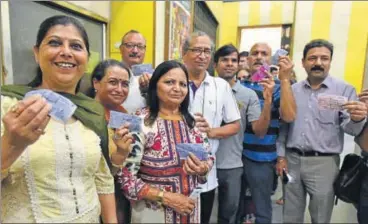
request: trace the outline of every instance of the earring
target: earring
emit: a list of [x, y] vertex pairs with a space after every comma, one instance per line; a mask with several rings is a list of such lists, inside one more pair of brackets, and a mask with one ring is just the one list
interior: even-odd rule
[[97, 93], [97, 89], [95, 89], [94, 92]]

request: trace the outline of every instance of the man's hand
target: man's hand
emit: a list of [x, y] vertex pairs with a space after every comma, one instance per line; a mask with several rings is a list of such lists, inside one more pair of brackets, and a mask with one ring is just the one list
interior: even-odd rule
[[343, 109], [346, 109], [347, 111], [350, 115], [351, 120], [356, 121], [354, 122], [359, 122], [365, 119], [367, 116], [368, 111], [367, 106], [365, 103], [358, 101], [350, 101], [343, 105]]
[[268, 76], [271, 78], [266, 78], [261, 80], [259, 83], [264, 88], [263, 93], [263, 95], [265, 102], [271, 103], [272, 102], [273, 92], [275, 84], [274, 80], [273, 80], [272, 76]]
[[149, 84], [149, 82], [151, 78], [151, 74], [145, 72], [145, 73], [142, 74], [139, 78], [139, 86], [142, 93], [143, 93], [147, 92]]
[[294, 65], [294, 64], [288, 56], [281, 56], [280, 55], [278, 64], [279, 68], [279, 80], [283, 80], [285, 79], [290, 80], [292, 72]]
[[278, 157], [277, 160], [276, 169], [276, 173], [280, 176], [282, 177], [283, 175], [283, 169], [285, 169], [285, 172], [288, 173], [287, 161], [285, 157]]

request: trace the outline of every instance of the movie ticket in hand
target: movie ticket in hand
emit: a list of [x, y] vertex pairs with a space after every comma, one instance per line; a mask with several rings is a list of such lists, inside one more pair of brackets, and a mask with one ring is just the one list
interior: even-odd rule
[[132, 67], [132, 71], [134, 76], [139, 76], [146, 72], [146, 73], [153, 74], [154, 68], [153, 70], [152, 64], [136, 64], [138, 65], [133, 65]]
[[127, 123], [129, 123], [129, 130], [132, 132], [141, 132], [141, 123], [142, 119], [140, 117], [133, 115], [123, 113], [115, 111], [110, 111], [110, 117], [108, 125], [108, 127], [113, 128], [119, 128], [123, 125]]
[[319, 94], [317, 98], [318, 100], [318, 105], [320, 109], [329, 110], [342, 110], [342, 106], [346, 103], [347, 103], [348, 99], [347, 97], [335, 95], [325, 94]]
[[208, 158], [208, 153], [205, 149], [202, 144], [188, 143], [178, 143], [180, 144], [176, 144], [176, 150], [179, 155], [180, 159], [183, 160], [187, 159], [187, 156], [188, 158], [190, 152], [194, 154], [198, 159], [202, 161], [206, 161]]
[[278, 49], [273, 56], [271, 60], [272, 60], [272, 64], [274, 65], [277, 65], [279, 60], [280, 56], [285, 56], [289, 53], [285, 50], [283, 49]]
[[55, 119], [62, 122], [66, 123], [72, 116], [77, 108], [77, 107], [72, 101], [65, 97], [57, 93], [47, 89], [37, 89], [39, 90], [34, 90], [27, 93], [24, 98], [26, 98], [33, 95], [38, 94], [45, 98], [48, 103], [52, 105], [51, 111], [49, 113], [50, 116]]

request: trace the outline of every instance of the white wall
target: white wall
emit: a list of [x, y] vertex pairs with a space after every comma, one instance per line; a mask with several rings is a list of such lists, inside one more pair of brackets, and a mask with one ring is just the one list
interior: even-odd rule
[[82, 7], [87, 10], [95, 13], [109, 20], [110, 18], [110, 2], [108, 1], [66, 1], [68, 2], [76, 5]]

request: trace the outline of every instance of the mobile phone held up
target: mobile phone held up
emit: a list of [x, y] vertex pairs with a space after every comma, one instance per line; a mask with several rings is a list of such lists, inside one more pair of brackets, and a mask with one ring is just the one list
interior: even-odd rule
[[258, 71], [253, 74], [251, 78], [252, 82], [258, 82], [262, 80], [263, 79], [268, 77], [268, 73], [267, 73], [269, 70], [270, 69], [268, 65], [265, 64], [261, 66], [258, 70]]

